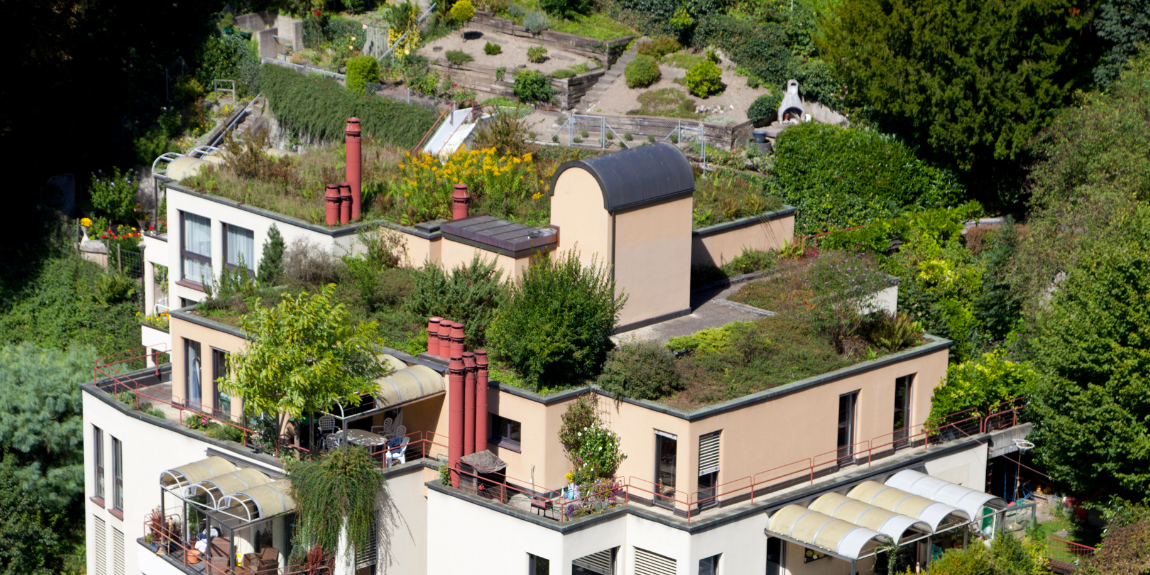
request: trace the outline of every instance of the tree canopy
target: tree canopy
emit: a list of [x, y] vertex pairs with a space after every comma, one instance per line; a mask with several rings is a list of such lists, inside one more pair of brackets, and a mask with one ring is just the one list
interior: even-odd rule
[[296, 417], [328, 409], [338, 401], [358, 406], [360, 394], [374, 391], [374, 378], [387, 374], [387, 367], [379, 360], [377, 348], [380, 344], [375, 322], [353, 322], [344, 305], [333, 302], [334, 286], [325, 286], [318, 293], [287, 296], [274, 307], [258, 308], [243, 316], [241, 324], [250, 339], [246, 350], [229, 356], [229, 376], [221, 382], [223, 391], [231, 395], [243, 397], [247, 413]]
[[818, 43], [825, 59], [847, 83], [850, 92], [884, 127], [933, 153], [935, 157], [962, 170], [989, 169], [994, 160], [1016, 161], [1022, 159], [1032, 138], [1047, 125], [1056, 110], [1070, 103], [1074, 90], [1089, 83], [1092, 60], [1086, 44], [1096, 39], [1080, 31], [1093, 20], [1093, 3], [1076, 3], [1066, 0], [955, 2], [948, 0], [844, 0], [823, 23], [824, 33]]

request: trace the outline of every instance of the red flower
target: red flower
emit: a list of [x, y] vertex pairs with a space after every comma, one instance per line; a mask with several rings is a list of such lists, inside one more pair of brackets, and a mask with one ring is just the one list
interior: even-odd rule
[[153, 232], [154, 228], [153, 226], [149, 226], [148, 230]]
[[359, 54], [359, 51], [357, 50], [354, 51], [355, 54]]
[[319, 17], [321, 13], [319, 9], [314, 9], [313, 11], [315, 15], [315, 16]]

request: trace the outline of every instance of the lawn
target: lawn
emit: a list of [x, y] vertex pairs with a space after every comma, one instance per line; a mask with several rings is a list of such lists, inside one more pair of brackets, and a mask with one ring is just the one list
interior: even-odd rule
[[695, 112], [697, 102], [688, 96], [685, 91], [677, 88], [663, 88], [642, 93], [636, 97], [641, 107], [628, 111], [626, 115], [635, 115], [692, 119], [700, 119], [701, 115]]

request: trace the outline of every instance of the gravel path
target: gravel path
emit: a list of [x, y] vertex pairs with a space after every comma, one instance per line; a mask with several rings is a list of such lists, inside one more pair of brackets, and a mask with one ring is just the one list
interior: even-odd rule
[[[687, 70], [667, 65], [660, 65], [662, 76], [661, 80], [648, 88], [640, 89], [627, 88], [625, 78], [621, 78], [606, 90], [598, 102], [581, 105], [580, 109], [592, 114], [604, 114], [625, 115], [628, 111], [640, 108], [638, 96], [645, 92], [666, 88], [676, 88], [689, 95], [685, 86], [672, 82], [676, 78], [684, 78]], [[728, 86], [721, 94], [704, 99], [689, 96], [698, 105], [711, 107], [724, 106], [723, 116], [731, 118], [735, 124], [747, 121], [746, 110], [757, 97], [768, 92], [765, 88], [752, 89], [746, 85], [746, 78], [735, 74], [733, 68], [728, 69], [729, 62], [723, 62], [722, 81]], [[733, 110], [728, 107], [734, 105]]]

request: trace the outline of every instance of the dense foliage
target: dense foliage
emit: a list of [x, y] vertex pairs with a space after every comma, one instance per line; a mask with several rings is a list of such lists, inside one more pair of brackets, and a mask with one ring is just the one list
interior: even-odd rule
[[1101, 544], [1095, 554], [1087, 558], [1080, 567], [1080, 571], [1088, 575], [1144, 575], [1150, 572], [1150, 509], [1145, 504], [1137, 505], [1126, 504], [1110, 517]]
[[[291, 494], [297, 505], [299, 516], [293, 542], [297, 561], [311, 548], [313, 541], [331, 556], [337, 553], [342, 533], [346, 533], [346, 542], [352, 549], [363, 549], [376, 541], [377, 507], [385, 492], [385, 479], [379, 472], [379, 465], [365, 447], [345, 446], [328, 452], [321, 458], [311, 461], [292, 461], [287, 464], [288, 477], [291, 481]], [[345, 559], [351, 561], [353, 554], [347, 553]]]
[[254, 40], [245, 40], [238, 35], [212, 35], [205, 40], [197, 56], [196, 78], [202, 86], [211, 87], [216, 79], [236, 80], [237, 96], [252, 96], [260, 90], [260, 62], [258, 54], [258, 43]]
[[448, 272], [435, 263], [427, 263], [413, 277], [414, 288], [405, 302], [406, 308], [413, 314], [420, 317], [439, 317], [464, 324], [468, 347], [479, 349], [487, 344], [487, 330], [499, 306], [506, 298], [506, 288], [502, 282], [502, 272], [496, 268], [495, 260], [484, 262], [477, 254], [469, 264], [458, 266]]
[[[139, 187], [138, 183], [134, 181], [135, 174], [131, 171], [121, 172], [118, 168], [114, 168], [111, 174], [106, 175], [101, 172], [92, 174], [88, 189], [93, 207], [114, 223], [125, 223], [134, 224], [138, 216], [143, 216], [136, 200], [136, 193]], [[102, 225], [97, 228], [102, 230]]]
[[1012, 533], [1002, 531], [991, 541], [989, 547], [976, 540], [963, 549], [948, 549], [939, 557], [931, 560], [930, 571], [931, 575], [1043, 575], [1050, 572], [1047, 567], [1048, 561], [1043, 555], [1045, 548], [1041, 543], [1028, 539], [1023, 539]]
[[514, 94], [523, 102], [540, 102], [547, 103], [551, 102], [554, 92], [549, 79], [545, 74], [535, 70], [526, 70], [515, 74], [514, 81], [512, 88]]
[[950, 172], [930, 165], [917, 158], [910, 148], [893, 137], [868, 129], [847, 128], [815, 123], [805, 123], [786, 129], [777, 140], [774, 166], [777, 182], [786, 202], [798, 208], [801, 215], [802, 233], [813, 233], [862, 225], [898, 216], [912, 210], [943, 208], [958, 204], [964, 191]]
[[[90, 378], [97, 353], [89, 346], [74, 346], [66, 350], [43, 348], [26, 343], [0, 347], [0, 455], [0, 508], [4, 509], [0, 522], [0, 561], [5, 573], [29, 572], [44, 569], [54, 572], [62, 572], [64, 555], [70, 551], [76, 537], [82, 537], [81, 501], [84, 488], [84, 432], [80, 383]], [[78, 519], [81, 533], [71, 532]]]
[[634, 341], [623, 343], [609, 353], [603, 366], [603, 370], [596, 381], [597, 386], [616, 397], [628, 397], [638, 399], [656, 400], [670, 395], [682, 389], [683, 384], [670, 353], [656, 342], [646, 341]]
[[365, 95], [367, 83], [378, 83], [380, 71], [379, 63], [374, 57], [366, 55], [361, 55], [350, 58], [347, 62], [346, 67], [346, 77], [345, 86], [348, 92], [358, 95]]
[[[1091, 5], [1078, 7], [1068, 0], [1030, 0], [1023, 2], [977, 2], [957, 3], [947, 0], [844, 0], [824, 23], [818, 46], [829, 64], [846, 80], [854, 95], [872, 111], [884, 128], [933, 153], [937, 158], [964, 171], [974, 170], [989, 174], [1002, 162], [1016, 164], [1025, 158], [1030, 141], [1047, 124], [1058, 109], [1070, 103], [1075, 89], [1086, 86], [1092, 64], [1091, 51], [1092, 36], [1083, 32], [1094, 16]], [[1013, 200], [1018, 189], [1011, 187], [1005, 200]]]
[[662, 77], [658, 64], [654, 58], [650, 56], [640, 54], [633, 59], [625, 68], [624, 73], [628, 88], [644, 88], [658, 81]]
[[276, 225], [272, 224], [268, 229], [267, 236], [263, 245], [261, 257], [257, 266], [257, 279], [259, 283], [266, 285], [273, 285], [283, 272], [283, 257], [285, 249], [285, 242]]
[[605, 267], [593, 260], [590, 266], [584, 267], [575, 251], [536, 258], [511, 287], [511, 297], [499, 307], [487, 333], [487, 337], [499, 360], [512, 367], [529, 385], [537, 388], [570, 385], [595, 375], [613, 344], [610, 337], [621, 310], [626, 301], [626, 295], [616, 295], [616, 286]]
[[721, 80], [721, 69], [713, 62], [709, 60], [703, 60], [690, 68], [685, 77], [685, 82], [687, 87], [693, 95], [705, 98], [723, 91], [723, 84]]
[[1011, 361], [1008, 351], [1000, 349], [985, 354], [979, 358], [950, 365], [943, 383], [935, 388], [931, 400], [931, 413], [927, 420], [940, 424], [947, 423], [942, 417], [965, 411], [961, 418], [984, 417], [998, 410], [1016, 407], [1008, 401], [1034, 393], [1037, 375], [1029, 362]]
[[782, 86], [795, 75], [796, 64], [787, 41], [787, 29], [777, 22], [757, 24], [753, 21], [733, 16], [721, 16], [705, 20], [699, 26], [694, 40], [698, 46], [718, 46], [733, 60], [765, 85], [775, 87]]
[[539, 5], [544, 11], [562, 18], [573, 19], [580, 15], [584, 15], [589, 13], [595, 4], [590, 0], [540, 0]]
[[775, 121], [778, 116], [778, 109], [782, 102], [783, 94], [781, 90], [777, 90], [771, 93], [762, 95], [756, 98], [747, 111], [748, 119], [755, 122], [764, 122], [769, 123]]
[[290, 69], [268, 65], [260, 68], [261, 86], [278, 121], [283, 128], [299, 137], [322, 141], [339, 141], [343, 139], [346, 117], [360, 117], [362, 132], [380, 142], [405, 147], [415, 146], [436, 120], [436, 112], [421, 106], [380, 97], [360, 97], [350, 93], [331, 78], [310, 78]]
[[1039, 322], [1033, 344], [1035, 365], [1041, 376], [1033, 404], [1040, 421], [1032, 434], [1039, 459], [1051, 477], [1068, 485], [1073, 492], [1141, 500], [1150, 492], [1150, 452], [1140, 446], [1150, 445], [1150, 400], [1150, 302], [1145, 295], [1150, 292], [1150, 210], [1141, 208], [1121, 223], [1121, 233], [1116, 239], [1090, 240], [1083, 257], [1057, 289]]
[[1097, 15], [1093, 23], [1099, 37], [1112, 44], [1110, 48], [1099, 62], [1094, 71], [1094, 80], [1103, 86], [1107, 86], [1118, 79], [1125, 64], [1137, 54], [1140, 48], [1150, 41], [1150, 0], [1105, 0], [1099, 6]]

